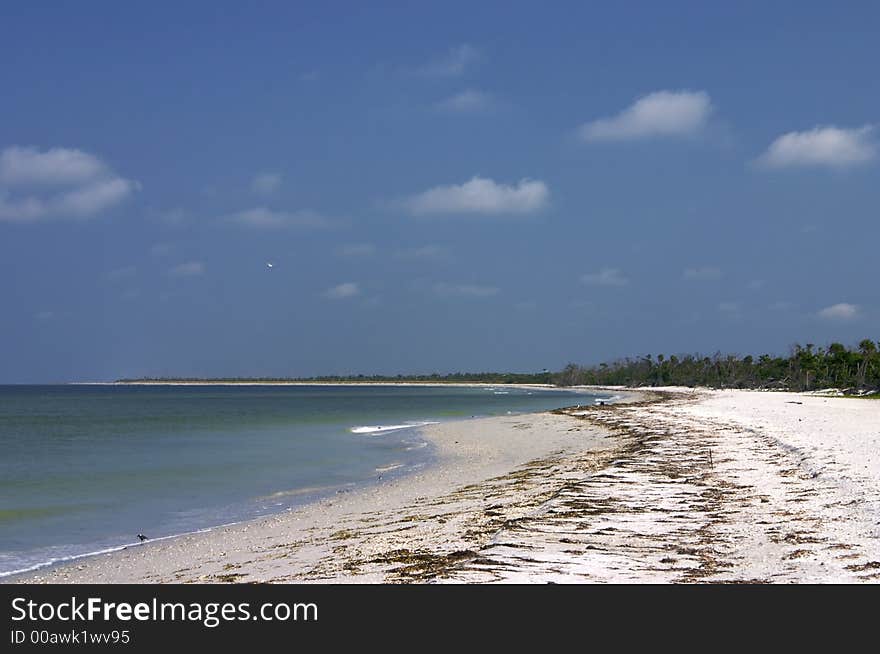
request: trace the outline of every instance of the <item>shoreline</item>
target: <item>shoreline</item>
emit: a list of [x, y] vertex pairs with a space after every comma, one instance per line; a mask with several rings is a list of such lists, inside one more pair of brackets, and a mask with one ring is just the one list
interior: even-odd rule
[[[181, 533], [158, 537], [142, 543], [121, 544], [97, 551], [84, 553], [37, 565], [33, 568], [4, 574], [0, 578], [0, 583], [25, 583], [35, 578], [57, 574], [65, 574], [65, 570], [82, 568], [86, 563], [129, 552], [143, 552], [155, 546], [184, 539], [214, 534], [218, 531], [246, 527], [250, 525], [279, 518], [332, 501], [334, 495], [329, 491], [312, 498], [304, 503], [279, 512]], [[426, 468], [405, 471], [401, 473], [396, 469], [380, 473], [379, 480], [384, 475], [387, 479], [352, 488], [342, 487], [336, 490], [335, 499], [344, 494], [357, 497], [406, 480], [411, 476], [444, 465], [439, 456], [435, 456], [435, 460], [429, 463]], [[417, 428], [425, 440], [425, 444], [436, 450], [437, 443], [430, 430], [431, 427], [451, 426], [480, 421], [491, 421], [501, 419], [515, 419], [542, 413], [474, 418], [461, 418], [444, 421], [435, 425], [424, 425]], [[589, 394], [614, 393], [618, 399], [613, 401], [625, 401], [629, 398], [639, 398], [643, 393], [608, 387], [570, 387], [557, 390]], [[525, 385], [471, 384], [455, 384], [468, 387], [478, 386], [497, 387], [514, 386], [522, 389]]]
[[544, 390], [558, 390], [563, 391], [581, 388], [618, 388], [616, 387], [589, 387], [585, 386], [563, 387], [551, 384], [528, 384], [473, 382], [438, 382], [434, 381], [416, 382], [398, 382], [390, 381], [384, 382], [366, 381], [362, 382], [350, 381], [338, 382], [318, 381], [314, 382], [302, 381], [206, 381], [124, 381], [102, 382], [67, 382], [62, 385], [121, 386], [318, 386], [322, 387], [337, 386], [382, 386], [405, 387], [452, 387], [475, 388], [489, 387], [510, 388], [528, 388]]
[[429, 426], [423, 431], [438, 449], [437, 465], [356, 493], [342, 494], [285, 514], [106, 555], [7, 580], [22, 583], [215, 583], [219, 582], [348, 583], [879, 583], [880, 571], [880, 403], [800, 393], [664, 388], [641, 391], [628, 402], [562, 409], [551, 412], [475, 419]]

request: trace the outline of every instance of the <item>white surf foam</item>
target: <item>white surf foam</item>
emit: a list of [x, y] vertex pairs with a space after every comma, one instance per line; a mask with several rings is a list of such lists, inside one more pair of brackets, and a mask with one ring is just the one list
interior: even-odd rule
[[410, 422], [402, 424], [390, 425], [376, 425], [358, 426], [350, 428], [350, 432], [357, 434], [378, 434], [402, 429], [406, 429], [435, 424], [439, 424], [435, 421], [423, 421], [421, 422]]

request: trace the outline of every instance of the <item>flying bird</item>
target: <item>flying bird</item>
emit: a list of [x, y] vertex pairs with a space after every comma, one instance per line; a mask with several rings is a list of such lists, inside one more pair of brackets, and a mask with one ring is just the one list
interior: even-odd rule
[[266, 265], [269, 269], [273, 268], [274, 266], [271, 262], [267, 262]]

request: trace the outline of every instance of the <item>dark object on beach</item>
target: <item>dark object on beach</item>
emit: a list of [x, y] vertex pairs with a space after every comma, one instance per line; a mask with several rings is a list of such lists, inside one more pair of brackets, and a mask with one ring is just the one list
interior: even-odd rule
[[603, 401], [600, 401], [598, 402], [599, 406], [604, 406], [607, 404]]
[[796, 404], [801, 405], [804, 403], [800, 401], [787, 401], [786, 403]]
[[142, 534], [138, 534], [137, 536], [141, 543], [149, 539], [148, 538], [148, 537]]

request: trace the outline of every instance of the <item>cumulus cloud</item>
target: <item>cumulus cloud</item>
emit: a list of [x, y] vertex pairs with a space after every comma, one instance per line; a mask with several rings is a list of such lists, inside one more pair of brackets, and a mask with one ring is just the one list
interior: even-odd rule
[[324, 296], [330, 299], [344, 299], [356, 296], [360, 293], [359, 284], [352, 282], [345, 282], [328, 289], [324, 292]]
[[694, 135], [704, 128], [712, 111], [712, 107], [709, 95], [703, 91], [670, 91], [664, 90], [651, 93], [638, 99], [631, 105], [615, 116], [599, 119], [582, 125], [579, 129], [579, 136], [586, 141], [605, 141], [632, 140], [653, 137]]
[[757, 162], [761, 167], [773, 169], [808, 166], [821, 166], [839, 168], [866, 163], [876, 158], [877, 146], [873, 136], [876, 129], [872, 126], [865, 126], [858, 128], [840, 128], [833, 126], [819, 126], [807, 131], [786, 133], [773, 141], [765, 153], [758, 158]]
[[722, 273], [720, 269], [716, 267], [698, 267], [694, 268], [689, 268], [684, 271], [683, 274], [684, 279], [691, 280], [701, 280], [703, 281], [720, 279]]
[[43, 152], [34, 147], [11, 146], [0, 152], [0, 183], [8, 185], [60, 185], [85, 183], [103, 176], [108, 172], [105, 164], [93, 155], [75, 149], [53, 148]]
[[823, 319], [838, 321], [847, 321], [855, 319], [859, 316], [860, 311], [857, 305], [846, 303], [839, 303], [823, 308], [818, 312], [818, 316]]
[[0, 220], [26, 222], [58, 217], [88, 217], [96, 215], [120, 203], [141, 187], [140, 183], [120, 177], [96, 156], [76, 149], [54, 148], [44, 151], [34, 147], [11, 146], [0, 152]]
[[467, 69], [480, 58], [480, 51], [470, 44], [461, 44], [451, 48], [447, 53], [434, 59], [417, 70], [420, 75], [431, 77], [456, 77], [464, 74]]
[[355, 244], [349, 244], [341, 246], [337, 249], [337, 254], [346, 257], [369, 257], [375, 255], [377, 250], [374, 244], [368, 243], [357, 243]]
[[623, 273], [618, 268], [602, 268], [599, 272], [586, 274], [581, 277], [582, 282], [589, 285], [606, 286], [614, 286], [618, 287], [627, 285], [629, 281]]
[[523, 214], [537, 211], [548, 205], [549, 191], [544, 181], [525, 179], [511, 185], [499, 184], [491, 179], [475, 176], [471, 180], [459, 185], [438, 186], [406, 199], [403, 204], [416, 215], [440, 214], [491, 214], [508, 213]]
[[312, 228], [323, 228], [329, 226], [330, 221], [319, 213], [308, 209], [290, 212], [272, 210], [265, 207], [258, 207], [230, 214], [226, 219], [231, 222], [246, 226], [260, 228], [282, 228], [289, 227]]
[[482, 91], [470, 89], [456, 94], [438, 103], [437, 108], [445, 112], [462, 114], [473, 113], [479, 113], [490, 109], [493, 103], [493, 99], [490, 94]]
[[203, 275], [205, 271], [205, 266], [203, 262], [197, 261], [188, 262], [182, 263], [170, 269], [169, 274], [173, 277], [191, 277]]
[[270, 195], [279, 189], [282, 182], [282, 175], [278, 173], [267, 173], [256, 174], [251, 183], [251, 190], [255, 193], [262, 195]]
[[440, 283], [433, 284], [433, 290], [435, 294], [448, 297], [452, 296], [470, 298], [486, 298], [498, 294], [499, 288], [492, 286], [461, 284]]

